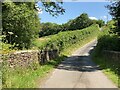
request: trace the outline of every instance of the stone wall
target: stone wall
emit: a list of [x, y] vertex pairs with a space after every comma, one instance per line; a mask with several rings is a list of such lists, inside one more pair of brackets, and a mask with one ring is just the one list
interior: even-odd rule
[[57, 56], [58, 58], [58, 51], [56, 50], [41, 50], [43, 51], [35, 50], [29, 50], [25, 51], [18, 51], [13, 53], [5, 54], [7, 55], [2, 55], [3, 59], [3, 62], [7, 62], [7, 65], [12, 68], [13, 67], [30, 67], [31, 64], [44, 64], [50, 60], [55, 59]]
[[103, 56], [109, 59], [110, 60], [114, 60], [116, 62], [120, 62], [120, 52], [112, 51], [104, 50], [103, 52]]
[[39, 62], [40, 64], [44, 64], [50, 60], [55, 59], [57, 56], [58, 58], [59, 53], [58, 50], [43, 50], [41, 51], [40, 51], [38, 56], [39, 58]]

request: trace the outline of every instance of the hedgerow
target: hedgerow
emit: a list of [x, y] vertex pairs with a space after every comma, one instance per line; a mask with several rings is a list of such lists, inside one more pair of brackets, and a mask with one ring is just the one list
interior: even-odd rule
[[[98, 38], [98, 43], [96, 47], [96, 52], [98, 52], [99, 55], [100, 53], [101, 52], [103, 51], [101, 50], [107, 50], [116, 51], [120, 51], [120, 37], [119, 36], [115, 34], [110, 31], [109, 27], [103, 27], [102, 31], [99, 35]], [[96, 54], [97, 54], [97, 53], [96, 53]]]
[[99, 31], [99, 27], [96, 23], [95, 25], [93, 25], [87, 28], [80, 30], [71, 31], [61, 32], [55, 35], [53, 35], [49, 36], [50, 39], [41, 43], [40, 42], [37, 46], [40, 48], [38, 49], [43, 49], [47, 48], [50, 49], [59, 49], [57, 50], [62, 51], [64, 49], [69, 47], [74, 44], [79, 43], [90, 38], [93, 38], [97, 36]]

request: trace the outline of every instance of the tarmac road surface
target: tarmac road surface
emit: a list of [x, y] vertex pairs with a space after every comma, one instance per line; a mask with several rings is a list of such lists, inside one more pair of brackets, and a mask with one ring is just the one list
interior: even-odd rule
[[116, 86], [105, 76], [97, 65], [92, 62], [90, 55], [91, 52], [96, 45], [97, 41], [95, 40], [92, 41], [85, 45], [81, 48], [76, 51], [70, 56], [63, 61], [53, 72], [51, 76], [46, 80], [44, 84], [42, 84], [41, 88], [117, 88], [117, 86]]

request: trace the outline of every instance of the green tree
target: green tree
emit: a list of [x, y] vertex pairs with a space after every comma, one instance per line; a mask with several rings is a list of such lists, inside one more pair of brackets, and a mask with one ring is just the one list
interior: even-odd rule
[[37, 33], [39, 32], [39, 25], [40, 25], [38, 17], [35, 10], [31, 8], [30, 9], [26, 3], [19, 4], [19, 5], [16, 3], [10, 2], [6, 2], [2, 4], [3, 9], [2, 12], [3, 16], [2, 14], [3, 31], [3, 34], [7, 35], [6, 36], [6, 41], [11, 44], [16, 44], [14, 45], [19, 47], [19, 49], [25, 48], [29, 48], [33, 39], [36, 37], [37, 37]]
[[[5, 41], [3, 41], [11, 44], [15, 44], [15, 46], [16, 46], [20, 49], [25, 48], [29, 48], [31, 45], [32, 40], [38, 36], [38, 34], [40, 27], [40, 21], [37, 14], [38, 14], [36, 10], [38, 10], [35, 7], [36, 3], [34, 2], [11, 2], [13, 1], [9, 2], [2, 3], [2, 14], [3, 14], [2, 16], [3, 30], [2, 34], [6, 35]], [[60, 3], [55, 2], [40, 2], [42, 3], [44, 8], [45, 8], [45, 11], [49, 12], [52, 16], [56, 16], [60, 14], [62, 14], [66, 11], [60, 6], [58, 5], [63, 3], [59, 2]]]
[[[43, 0], [42, 5], [44, 7], [45, 11], [52, 15], [53, 16], [58, 16], [60, 14], [64, 14], [65, 10], [65, 9], [60, 5], [64, 3], [62, 2], [52, 2], [52, 0], [49, 1], [51, 2], [44, 2]], [[56, 0], [56, 1], [57, 1], [58, 0]]]
[[55, 23], [52, 23], [48, 22], [46, 23], [41, 23], [41, 27], [42, 27], [40, 32], [39, 35], [40, 37], [45, 36], [56, 34], [61, 31], [63, 31], [63, 27], [64, 29], [63, 25], [59, 25]]
[[113, 20], [114, 18], [117, 22], [117, 27], [114, 32], [119, 34], [117, 35], [120, 35], [120, 1], [119, 1], [112, 3], [112, 4], [107, 6], [107, 8], [111, 11], [109, 13], [113, 16]]
[[69, 29], [73, 30], [86, 28], [87, 27], [91, 25], [92, 23], [92, 21], [91, 21], [86, 13], [84, 13], [82, 14], [73, 20], [72, 21], [68, 21], [70, 22], [70, 26]]
[[107, 22], [107, 25], [113, 32], [116, 27], [116, 21], [115, 20], [111, 20]]
[[105, 22], [102, 20], [97, 20], [96, 24], [100, 25], [98, 26], [101, 27], [105, 25]]
[[97, 24], [97, 20], [92, 20], [92, 24]]

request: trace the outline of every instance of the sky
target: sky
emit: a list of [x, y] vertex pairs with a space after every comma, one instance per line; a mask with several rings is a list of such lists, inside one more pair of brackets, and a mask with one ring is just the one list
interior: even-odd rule
[[[57, 18], [52, 16], [47, 12], [43, 11], [40, 13], [39, 12], [39, 17], [41, 22], [50, 22], [60, 24], [66, 23], [67, 22], [71, 19], [73, 19], [77, 17], [81, 14], [83, 13], [87, 13], [90, 18], [93, 19], [104, 19], [102, 20], [107, 21], [107, 16], [109, 21], [110, 19], [111, 21], [111, 17], [108, 12], [109, 12], [107, 8], [104, 7], [109, 4], [111, 3], [107, 2], [64, 2], [63, 5], [62, 5], [65, 10], [65, 13], [63, 15], [59, 15]], [[39, 4], [38, 4], [39, 6], [41, 5]]]

